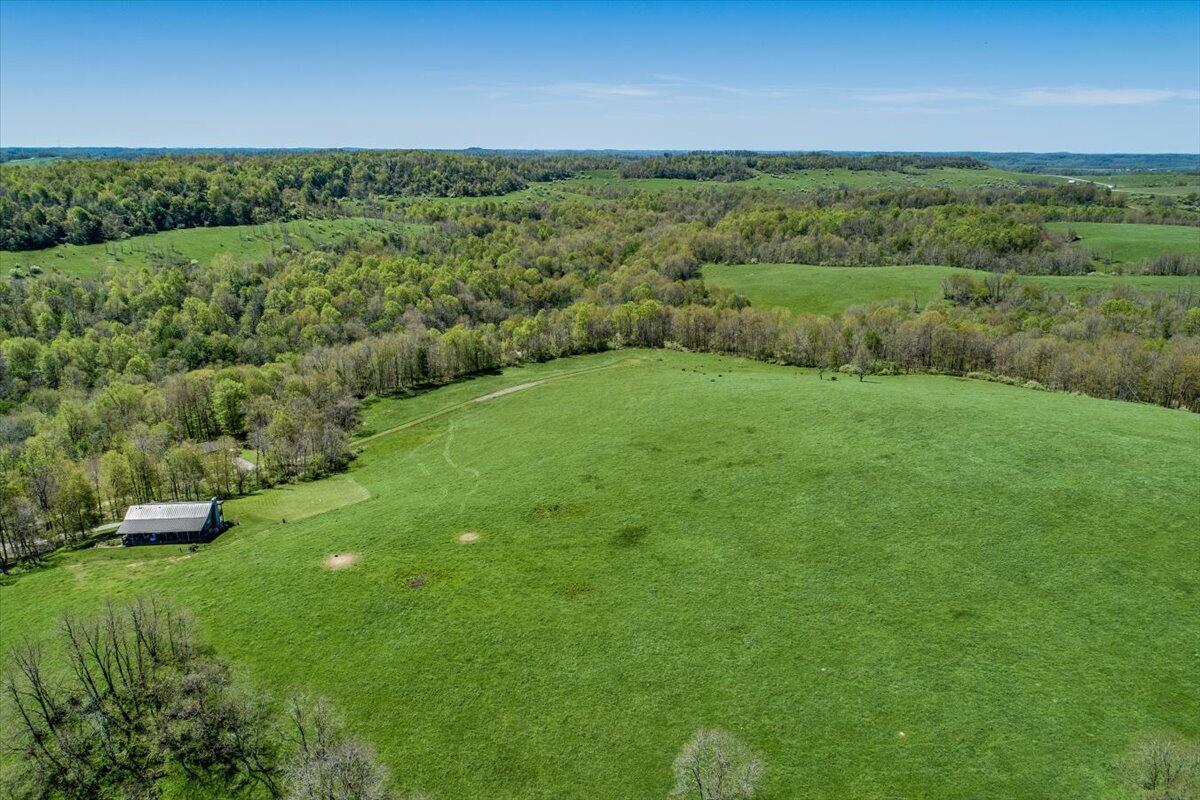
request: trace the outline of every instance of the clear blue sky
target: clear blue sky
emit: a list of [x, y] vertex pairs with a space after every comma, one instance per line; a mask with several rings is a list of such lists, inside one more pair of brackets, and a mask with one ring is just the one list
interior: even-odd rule
[[34, 3], [0, 1], [0, 145], [488, 147], [1008, 150], [1200, 152], [1200, 3], [760, 4], [582, 4]]

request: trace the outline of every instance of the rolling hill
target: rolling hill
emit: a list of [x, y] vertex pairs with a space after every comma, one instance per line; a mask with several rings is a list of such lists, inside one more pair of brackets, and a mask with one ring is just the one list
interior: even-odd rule
[[300, 686], [335, 699], [355, 732], [374, 743], [403, 786], [440, 798], [655, 797], [668, 793], [672, 757], [695, 728], [714, 724], [734, 731], [767, 758], [766, 796], [815, 798], [1116, 797], [1112, 763], [1140, 732], [1165, 728], [1200, 734], [1194, 655], [1200, 647], [1200, 607], [1194, 565], [1200, 522], [1192, 498], [1200, 466], [1200, 425], [1186, 412], [937, 376], [819, 381], [812, 372], [736, 359], [662, 351], [619, 351], [515, 369], [404, 399], [371, 403], [356, 463], [346, 475], [227, 502], [225, 515], [243, 524], [195, 554], [173, 547], [59, 553], [48, 568], [4, 580], [0, 651], [7, 652], [22, 634], [45, 632], [64, 609], [86, 612], [107, 600], [155, 593], [192, 610], [209, 641], [253, 681], [277, 691]]

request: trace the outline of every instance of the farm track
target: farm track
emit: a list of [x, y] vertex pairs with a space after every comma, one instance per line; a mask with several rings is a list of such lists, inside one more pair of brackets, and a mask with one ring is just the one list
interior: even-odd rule
[[532, 384], [522, 384], [470, 398], [396, 425], [354, 441], [353, 444], [364, 444], [371, 441], [424, 423], [466, 407], [519, 391], [533, 389], [546, 384], [577, 376], [641, 363], [642, 358], [632, 357], [609, 364], [561, 373], [540, 379]]
[[1090, 183], [1108, 188], [1111, 191], [1131, 191], [1128, 189], [1119, 189], [1113, 184], [1105, 183], [1084, 178], [1078, 176], [1056, 175], [1052, 175], [1049, 177], [1056, 177], [1065, 179], [1071, 182], [1079, 182]]

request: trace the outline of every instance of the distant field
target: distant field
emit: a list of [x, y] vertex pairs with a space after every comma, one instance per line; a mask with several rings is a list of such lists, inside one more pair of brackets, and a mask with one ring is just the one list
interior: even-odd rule
[[1169, 252], [1180, 252], [1200, 255], [1200, 227], [1126, 223], [1049, 222], [1044, 225], [1047, 229], [1059, 232], [1074, 230], [1080, 238], [1072, 247], [1089, 250], [1099, 259], [1113, 263], [1135, 262], [1152, 258]]
[[903, 172], [889, 171], [860, 171], [844, 169], [814, 170], [778, 175], [759, 173], [749, 180], [729, 182], [658, 178], [621, 178], [615, 170], [595, 170], [584, 176], [542, 185], [565, 191], [586, 187], [624, 187], [652, 191], [670, 191], [679, 189], [745, 187], [771, 189], [788, 192], [807, 191], [844, 185], [853, 188], [884, 187], [938, 187], [1019, 186], [1065, 182], [1064, 178], [991, 169], [943, 168]]
[[7, 277], [13, 267], [25, 269], [32, 265], [78, 277], [98, 275], [103, 268], [123, 265], [137, 267], [149, 264], [155, 256], [169, 256], [205, 262], [220, 254], [226, 254], [236, 259], [257, 259], [269, 255], [286, 244], [302, 248], [335, 241], [346, 236], [385, 232], [417, 227], [407, 224], [367, 218], [336, 218], [325, 220], [301, 220], [283, 223], [267, 223], [261, 225], [182, 229], [134, 237], [126, 240], [83, 246], [66, 244], [35, 251], [0, 251], [0, 275]]
[[62, 159], [57, 156], [43, 156], [41, 157], [33, 157], [18, 159], [13, 159], [0, 163], [0, 168], [8, 167], [10, 166], [14, 167], [35, 166], [53, 163]]
[[1132, 193], [1166, 196], [1181, 196], [1193, 193], [1200, 193], [1200, 173], [1180, 173], [1138, 172], [1080, 176], [1077, 180], [1092, 181], [1112, 186], [1114, 190]]
[[1064, 182], [1062, 178], [992, 169], [939, 168], [926, 170], [893, 171], [813, 170], [776, 176], [761, 173], [754, 178], [741, 184], [788, 191], [801, 191], [845, 185], [851, 188], [885, 187], [890, 188], [921, 187], [958, 188], [987, 186], [1006, 187], [1055, 184]]
[[[1200, 696], [1194, 657], [1200, 646], [1195, 560], [1200, 519], [1191, 499], [1200, 462], [1200, 426], [1189, 412], [928, 375], [819, 382], [812, 371], [673, 351], [620, 351], [526, 367], [402, 400], [379, 400], [365, 412], [368, 429], [415, 423], [367, 441], [348, 475], [229, 502], [225, 514], [242, 524], [196, 553], [169, 546], [59, 553], [46, 569], [0, 580], [0, 662], [24, 635], [45, 635], [65, 610], [88, 614], [106, 601], [154, 594], [190, 609], [204, 635], [247, 681], [280, 695], [298, 689], [330, 697], [355, 733], [373, 744], [404, 788], [437, 800], [552, 800], [665, 798], [671, 789], [671, 761], [697, 726], [727, 727], [766, 758], [763, 798], [788, 800], [1019, 798], [1041, 800], [1122, 798], [1113, 764], [1143, 732], [1170, 729], [1196, 736]], [[323, 566], [334, 553], [359, 561], [338, 572]], [[479, 403], [470, 398], [530, 383], [533, 387]]]
[[[922, 304], [941, 296], [941, 281], [958, 272], [981, 278], [989, 273], [979, 271], [932, 265], [868, 267], [847, 267], [786, 264], [754, 264], [722, 265], [714, 264], [704, 267], [704, 278], [712, 284], [732, 289], [747, 297], [754, 306], [779, 306], [797, 312], [828, 314], [839, 313], [853, 305], [892, 299], [916, 299]], [[1145, 291], [1170, 291], [1187, 286], [1200, 292], [1200, 276], [1127, 276], [1094, 274], [1079, 276], [1021, 276], [1020, 280], [1040, 283], [1053, 290], [1075, 295], [1103, 290], [1119, 284], [1126, 284]]]

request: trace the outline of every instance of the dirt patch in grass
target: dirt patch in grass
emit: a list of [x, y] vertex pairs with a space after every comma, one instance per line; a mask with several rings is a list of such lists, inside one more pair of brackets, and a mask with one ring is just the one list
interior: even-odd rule
[[345, 553], [333, 554], [324, 559], [323, 565], [327, 570], [334, 571], [342, 570], [350, 567], [356, 564], [360, 559], [359, 554]]
[[506, 388], [475, 398], [474, 402], [482, 402], [510, 394], [532, 388], [543, 382], [541, 381], [534, 381]]
[[464, 531], [457, 536], [457, 540], [461, 543], [472, 543], [478, 541], [480, 534], [474, 531]]
[[418, 589], [423, 587], [426, 585], [428, 578], [424, 575], [415, 575], [408, 578], [405, 582], [407, 587], [411, 589]]

